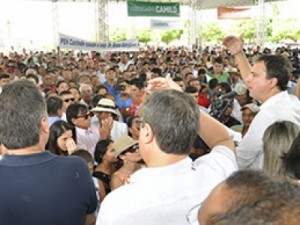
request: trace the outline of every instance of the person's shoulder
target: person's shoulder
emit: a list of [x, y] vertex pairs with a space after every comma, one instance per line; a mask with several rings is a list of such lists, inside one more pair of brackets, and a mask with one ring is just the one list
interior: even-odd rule
[[77, 169], [81, 167], [86, 167], [86, 165], [85, 161], [81, 158], [77, 156], [60, 156], [62, 157], [57, 157], [58, 162], [63, 163], [61, 164], [67, 167], [71, 166], [72, 168], [74, 165], [74, 169], [76, 167]]
[[[114, 190], [108, 195], [105, 198], [101, 204], [101, 207], [99, 216], [103, 218], [100, 218], [105, 221], [110, 220], [110, 221], [115, 220], [119, 218], [128, 214], [131, 214], [134, 210], [132, 206], [136, 206], [138, 204], [132, 204], [135, 200], [135, 196], [134, 194], [135, 192], [131, 185], [124, 185]], [[124, 207], [124, 204], [127, 204], [127, 207]]]
[[210, 77], [215, 77], [214, 73], [210, 71], [207, 71], [206, 75], [208, 75]]
[[[210, 153], [198, 158], [194, 163], [199, 166], [199, 165], [206, 164], [210, 164], [212, 165], [216, 163], [214, 162], [223, 161], [224, 161], [226, 159], [232, 162], [231, 165], [232, 166], [235, 167], [236, 165], [236, 157], [232, 150], [225, 146], [219, 145], [214, 147], [213, 148]], [[223, 167], [227, 165], [223, 162]], [[230, 165], [226, 164], [228, 165], [226, 166], [230, 166]], [[219, 164], [218, 166], [220, 166]]]

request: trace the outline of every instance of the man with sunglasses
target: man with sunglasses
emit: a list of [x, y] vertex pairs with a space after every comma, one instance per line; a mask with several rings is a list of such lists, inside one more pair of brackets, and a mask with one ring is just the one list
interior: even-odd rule
[[[213, 188], [237, 169], [234, 144], [225, 127], [206, 113], [200, 111], [195, 101], [187, 94], [182, 92], [181, 88], [168, 75], [167, 78], [159, 78], [149, 81], [148, 90], [153, 91], [144, 102], [139, 139], [139, 152], [148, 167], [138, 171], [132, 175], [130, 184], [121, 187], [109, 194], [102, 203], [96, 225], [136, 225], [140, 224], [147, 225], [163, 225], [167, 224], [178, 225], [197, 224], [197, 212], [201, 204]], [[195, 140], [197, 133], [211, 149], [211, 153], [201, 157], [193, 163], [188, 156]], [[160, 90], [169, 88], [173, 90]]]
[[63, 118], [61, 119], [67, 122], [66, 113], [66, 112], [68, 108], [71, 104], [74, 104], [75, 100], [75, 98], [71, 92], [67, 90], [66, 91], [62, 91], [60, 94], [60, 96], [63, 102], [62, 112], [63, 111], [61, 118]]
[[90, 113], [89, 113], [88, 109], [85, 105], [81, 104], [73, 104], [68, 107], [67, 112], [67, 117], [68, 123], [75, 127], [75, 131], [78, 149], [83, 149], [87, 151], [93, 156], [94, 156], [95, 147], [97, 143], [100, 139], [100, 132], [98, 128], [91, 125]]

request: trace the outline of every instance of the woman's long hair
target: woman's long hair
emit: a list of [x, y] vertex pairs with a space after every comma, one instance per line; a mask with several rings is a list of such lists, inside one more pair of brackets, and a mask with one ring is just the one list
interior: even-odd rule
[[[71, 130], [74, 135], [74, 132], [73, 126], [62, 120], [60, 120], [55, 122], [54, 122], [50, 128], [50, 136], [48, 142], [46, 146], [46, 149], [53, 153], [57, 155], [67, 155], [68, 153], [60, 148], [57, 143], [57, 139], [64, 133], [69, 130]], [[73, 135], [73, 137], [74, 141], [75, 139]]]

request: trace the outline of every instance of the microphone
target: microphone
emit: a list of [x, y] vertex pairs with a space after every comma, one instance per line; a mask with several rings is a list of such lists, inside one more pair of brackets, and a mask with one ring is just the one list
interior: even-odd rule
[[220, 100], [227, 98], [231, 98], [236, 97], [234, 96], [238, 94], [236, 93], [238, 92], [235, 91], [231, 92], [224, 94], [219, 97], [219, 99], [222, 99]]
[[247, 92], [247, 88], [245, 84], [243, 83], [239, 83], [239, 85], [238, 83], [234, 89], [234, 91], [224, 94], [219, 97], [219, 99], [232, 98], [236, 96], [237, 95], [242, 95], [246, 93]]

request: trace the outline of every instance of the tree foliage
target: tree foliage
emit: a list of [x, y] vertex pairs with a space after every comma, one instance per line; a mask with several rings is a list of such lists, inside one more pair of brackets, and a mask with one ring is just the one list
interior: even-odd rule
[[278, 42], [282, 40], [289, 39], [293, 39], [291, 40], [296, 41], [300, 39], [300, 30], [299, 23], [300, 21], [297, 19], [288, 18], [288, 19], [277, 21], [273, 26], [273, 31], [271, 36], [269, 39], [269, 40], [274, 42]]
[[110, 35], [109, 40], [113, 42], [115, 42], [122, 41], [127, 39], [127, 31], [126, 29], [116, 28], [118, 29], [113, 30], [111, 34]]
[[199, 35], [203, 37], [205, 42], [220, 42], [224, 37], [224, 35], [222, 29], [218, 23], [214, 22], [213, 22], [206, 25], [204, 25], [202, 31], [197, 31], [201, 33], [197, 35]]
[[141, 31], [137, 33], [136, 37], [139, 41], [140, 42], [146, 43], [152, 41], [153, 33], [153, 31], [149, 29], [145, 30], [141, 30]]
[[182, 34], [183, 34], [183, 30], [168, 30], [164, 32], [163, 32], [161, 36], [161, 41], [167, 44], [168, 44], [177, 39], [180, 39]]

